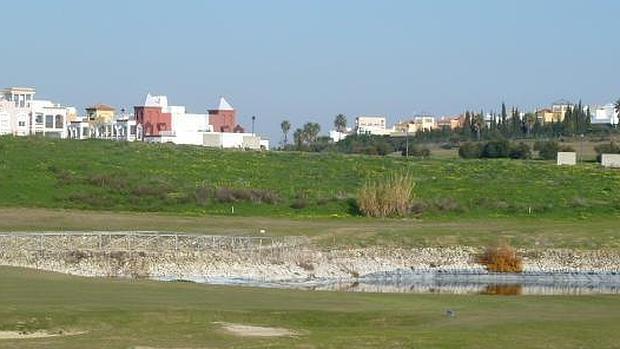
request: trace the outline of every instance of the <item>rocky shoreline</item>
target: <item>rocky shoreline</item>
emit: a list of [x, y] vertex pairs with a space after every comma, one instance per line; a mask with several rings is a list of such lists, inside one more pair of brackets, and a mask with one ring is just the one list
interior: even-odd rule
[[[239, 251], [224, 249], [195, 252], [106, 252], [86, 251], [28, 252], [4, 248], [0, 253], [0, 265], [25, 267], [82, 276], [97, 277], [146, 278], [162, 280], [253, 280], [259, 282], [306, 282], [310, 280], [355, 280], [383, 273], [405, 270], [421, 273], [444, 273], [480, 275], [488, 274], [484, 266], [477, 262], [481, 250], [473, 247], [419, 248], [407, 249], [401, 248], [391, 249], [378, 247], [343, 250], [325, 250], [307, 247], [274, 251], [268, 249], [262, 250]], [[524, 274], [565, 274], [614, 275], [620, 272], [620, 251], [581, 251], [557, 249], [544, 251], [524, 250], [519, 251], [523, 256]]]

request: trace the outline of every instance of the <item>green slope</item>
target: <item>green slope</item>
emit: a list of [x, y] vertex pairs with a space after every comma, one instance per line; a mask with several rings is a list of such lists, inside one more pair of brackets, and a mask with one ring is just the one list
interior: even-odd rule
[[[97, 210], [171, 212], [187, 214], [232, 214], [246, 216], [338, 216], [356, 215], [355, 194], [363, 181], [396, 171], [410, 171], [416, 179], [416, 210], [426, 218], [526, 216], [565, 217], [617, 216], [620, 212], [620, 171], [605, 170], [592, 163], [574, 167], [558, 167], [551, 163], [542, 161], [496, 160], [411, 160], [389, 157], [348, 156], [335, 154], [270, 153], [212, 150], [200, 147], [93, 141], [54, 140], [42, 138], [24, 138], [0, 137], [0, 206], [16, 207], [72, 208]], [[216, 193], [221, 188], [241, 191], [243, 195], [276, 198], [275, 203], [245, 201], [221, 202], [227, 191]]]

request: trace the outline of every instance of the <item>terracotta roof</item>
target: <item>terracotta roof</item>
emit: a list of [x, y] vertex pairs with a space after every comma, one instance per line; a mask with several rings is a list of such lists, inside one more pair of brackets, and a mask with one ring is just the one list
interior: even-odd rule
[[93, 106], [86, 108], [88, 110], [93, 110], [110, 111], [115, 111], [115, 108], [108, 105], [99, 103]]

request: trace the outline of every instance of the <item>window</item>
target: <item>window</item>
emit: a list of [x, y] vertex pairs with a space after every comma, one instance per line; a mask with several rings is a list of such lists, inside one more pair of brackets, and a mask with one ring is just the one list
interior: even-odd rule
[[56, 129], [60, 129], [64, 128], [64, 119], [62, 115], [56, 115], [55, 118], [55, 127]]
[[18, 124], [19, 127], [24, 127], [26, 126], [26, 122], [24, 121], [19, 121]]
[[135, 135], [136, 133], [136, 126], [130, 126], [130, 133], [131, 135]]
[[42, 125], [43, 123], [43, 114], [39, 113], [37, 113], [35, 117], [35, 123], [38, 125]]
[[45, 128], [54, 128], [54, 116], [52, 115], [45, 115]]

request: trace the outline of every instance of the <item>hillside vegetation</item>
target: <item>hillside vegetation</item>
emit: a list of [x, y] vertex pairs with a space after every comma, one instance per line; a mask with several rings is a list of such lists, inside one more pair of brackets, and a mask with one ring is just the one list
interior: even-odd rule
[[91, 209], [96, 210], [168, 212], [194, 214], [244, 215], [295, 216], [342, 216], [359, 215], [356, 196], [364, 183], [397, 172], [410, 174], [415, 181], [415, 196], [411, 215], [435, 218], [446, 216], [473, 217], [519, 216], [582, 217], [620, 214], [620, 171], [602, 169], [594, 163], [573, 167], [557, 167], [551, 162], [501, 159], [485, 160], [407, 160], [396, 157], [351, 156], [334, 154], [222, 151], [198, 147], [100, 141], [81, 141], [0, 137], [0, 206]]

